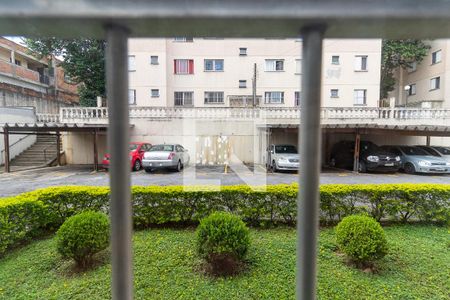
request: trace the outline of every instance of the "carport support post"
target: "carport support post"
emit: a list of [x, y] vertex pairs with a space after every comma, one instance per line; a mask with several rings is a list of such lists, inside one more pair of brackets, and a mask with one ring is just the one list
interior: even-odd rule
[[56, 134], [56, 141], [57, 161], [57, 165], [60, 166], [61, 166], [61, 135], [59, 131], [57, 131]]
[[106, 39], [107, 43], [106, 56], [106, 82], [109, 116], [108, 145], [111, 156], [110, 171], [110, 190], [111, 245], [112, 255], [112, 300], [125, 300], [132, 299], [133, 295], [132, 268], [132, 223], [129, 152], [129, 121], [128, 92], [128, 62], [127, 43], [128, 29], [117, 25], [108, 25], [106, 29]]
[[353, 167], [354, 172], [358, 172], [359, 168], [359, 164], [360, 148], [360, 134], [357, 130], [356, 132], [355, 138], [354, 155], [354, 169]]
[[319, 189], [321, 138], [320, 112], [321, 108], [321, 81], [322, 59], [322, 43], [325, 26], [310, 26], [302, 28], [303, 47], [302, 51], [303, 61], [302, 91], [304, 96], [301, 108], [299, 140], [300, 156], [298, 213], [297, 228], [297, 258], [296, 299], [311, 300], [316, 299], [316, 260], [318, 227], [319, 195]]
[[431, 140], [430, 136], [426, 136], [426, 146], [430, 146], [431, 142], [430, 140]]
[[5, 163], [4, 161], [5, 172], [9, 173], [10, 171], [10, 154], [9, 139], [9, 135], [8, 128], [7, 127], [3, 127], [4, 143], [4, 157]]
[[98, 135], [97, 130], [96, 128], [93, 132], [93, 139], [94, 163], [94, 170], [97, 171], [99, 170], [98, 165]]

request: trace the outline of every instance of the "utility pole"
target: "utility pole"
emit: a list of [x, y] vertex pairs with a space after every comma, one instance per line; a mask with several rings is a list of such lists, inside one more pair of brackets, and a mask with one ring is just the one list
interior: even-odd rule
[[252, 87], [253, 103], [253, 107], [256, 107], [256, 79], [257, 69], [257, 65], [255, 62], [254, 67], [254, 69], [252, 83]]

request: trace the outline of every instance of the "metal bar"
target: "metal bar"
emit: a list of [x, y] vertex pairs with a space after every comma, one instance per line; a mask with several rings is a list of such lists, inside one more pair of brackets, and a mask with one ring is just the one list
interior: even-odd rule
[[107, 0], [86, 0], [82, 1], [64, 0], [49, 0], [45, 1], [28, 0], [0, 1], [0, 25], [2, 35], [38, 35], [72, 37], [104, 37], [102, 25], [106, 22], [117, 22], [131, 29], [133, 37], [196, 36], [253, 37], [295, 37], [298, 33], [298, 28], [315, 22], [323, 22], [328, 25], [326, 35], [330, 38], [440, 38], [450, 37], [450, 20], [447, 15], [450, 10], [450, 0], [433, 0], [430, 6], [430, 1], [412, 0], [373, 0], [369, 1], [353, 0], [233, 0], [221, 1], [199, 0], [137, 0], [129, 1]]
[[132, 222], [129, 155], [129, 123], [128, 90], [128, 74], [127, 43], [128, 29], [117, 25], [106, 26], [106, 39], [107, 43], [106, 58], [107, 97], [108, 101], [109, 117], [108, 145], [111, 156], [110, 177], [111, 198], [110, 203], [111, 233], [112, 263], [112, 300], [123, 300], [132, 299], [133, 290], [132, 285]]
[[5, 160], [4, 164], [5, 172], [9, 173], [10, 171], [10, 153], [9, 138], [8, 129], [7, 127], [3, 127], [4, 139], [4, 162]]
[[430, 146], [431, 141], [431, 137], [429, 135], [427, 136], [426, 137], [426, 145], [429, 146]]
[[321, 129], [320, 120], [321, 98], [322, 43], [325, 29], [326, 27], [319, 25], [302, 28], [303, 47], [302, 51], [303, 61], [302, 91], [304, 95], [304, 100], [301, 105], [301, 111], [299, 139], [299, 146], [301, 153], [299, 181], [299, 194], [297, 230], [298, 234], [297, 255], [297, 299], [306, 300], [312, 300], [316, 298], [316, 253], [318, 229], [319, 191], [319, 185], [321, 149]]

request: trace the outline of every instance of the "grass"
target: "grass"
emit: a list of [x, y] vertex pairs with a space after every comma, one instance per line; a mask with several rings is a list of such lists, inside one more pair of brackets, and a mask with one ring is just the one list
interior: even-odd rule
[[[252, 244], [249, 254], [249, 267], [245, 274], [226, 279], [211, 279], [195, 271], [199, 261], [195, 253], [195, 234], [193, 230], [156, 229], [137, 232], [134, 237], [134, 273], [135, 299], [294, 299], [295, 289], [295, 247], [296, 235], [294, 229], [251, 230]], [[318, 256], [318, 299], [450, 299], [450, 261], [449, 234], [446, 228], [431, 226], [418, 226], [406, 225], [385, 227], [391, 253], [379, 262], [379, 274], [368, 274], [345, 265], [341, 256], [336, 254], [336, 250], [333, 229], [325, 229], [320, 231], [320, 246]], [[15, 250], [0, 260], [0, 299], [109, 299], [111, 268], [107, 251], [99, 256], [99, 263], [93, 270], [81, 273], [72, 273], [73, 264], [69, 261], [61, 259], [55, 249], [56, 244], [54, 237], [34, 242], [20, 249]]]

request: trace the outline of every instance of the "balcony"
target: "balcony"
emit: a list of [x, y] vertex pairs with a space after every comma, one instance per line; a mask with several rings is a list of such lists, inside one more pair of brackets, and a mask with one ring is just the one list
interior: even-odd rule
[[2, 73], [18, 79], [39, 83], [48, 84], [43, 78], [41, 81], [41, 77], [39, 73], [35, 71], [29, 69], [3, 60], [0, 60], [0, 73]]
[[[300, 123], [300, 107], [260, 107], [256, 108], [202, 107], [130, 107], [129, 113], [131, 122], [135, 119], [160, 120], [180, 119], [184, 118], [197, 119], [252, 121], [258, 124], [295, 125]], [[322, 124], [327, 125], [338, 124], [366, 124], [395, 126], [402, 125], [450, 126], [450, 109], [393, 108], [379, 108], [355, 107], [333, 108], [326, 107], [321, 109]], [[59, 122], [66, 123], [108, 124], [108, 108], [78, 107], [64, 107], [60, 109]], [[53, 117], [47, 115], [40, 120], [57, 120]]]

